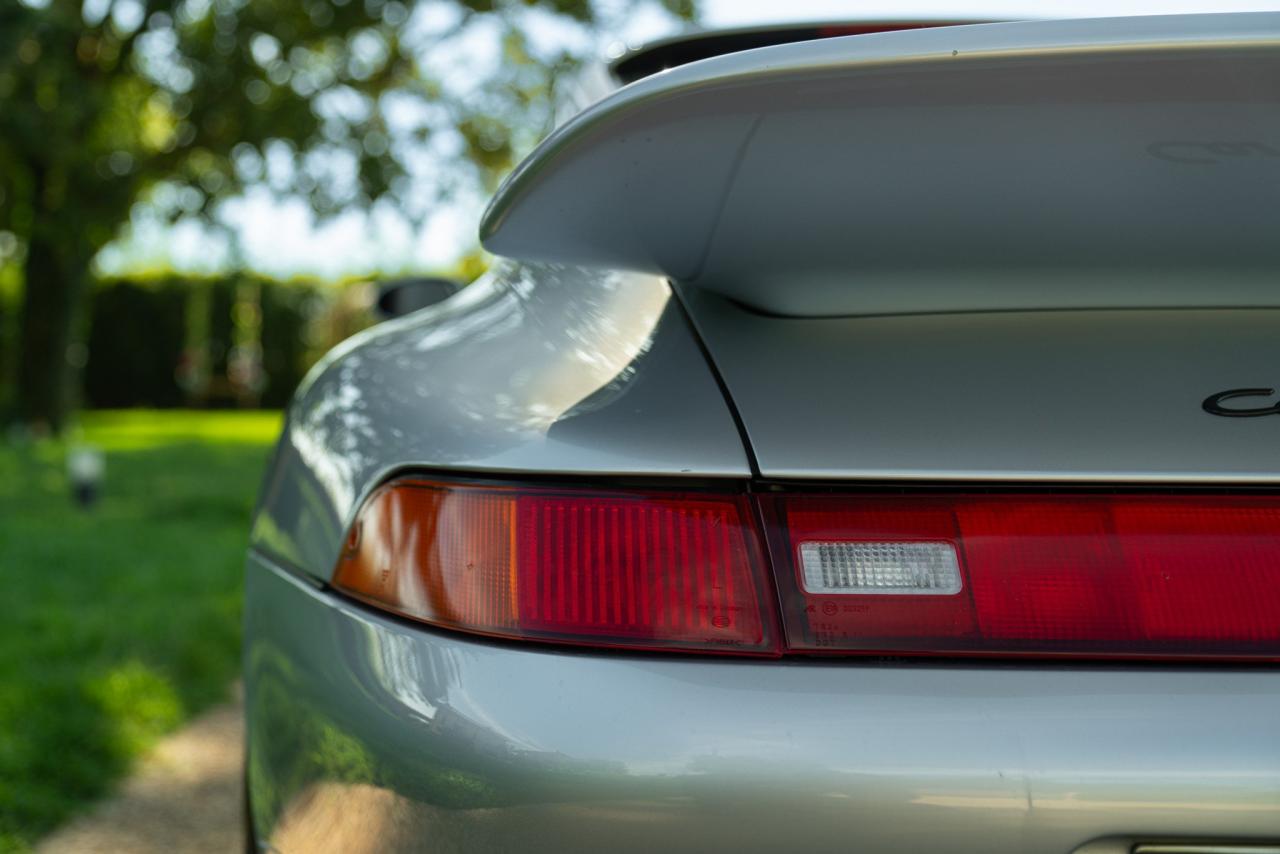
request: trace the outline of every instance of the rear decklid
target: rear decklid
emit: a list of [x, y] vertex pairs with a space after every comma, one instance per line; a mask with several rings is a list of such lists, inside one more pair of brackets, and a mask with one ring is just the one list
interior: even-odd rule
[[661, 273], [774, 314], [815, 315], [1033, 308], [1280, 304], [1272, 279], [1280, 264], [1280, 108], [1280, 13], [1257, 13], [975, 25], [849, 36], [746, 51], [686, 65], [627, 86], [558, 130], [512, 175], [493, 201], [481, 225], [485, 247], [500, 255]]
[[[760, 315], [713, 294], [689, 292], [690, 310], [739, 412], [761, 474], [776, 478], [945, 481], [1216, 482], [1255, 483], [1280, 481], [1280, 417], [1221, 417], [1205, 412], [1205, 398], [1232, 389], [1265, 389], [1280, 386], [1280, 309], [1156, 309], [955, 313], [841, 318], [785, 318]], [[1269, 408], [1276, 398], [1253, 396], [1223, 401], [1224, 407]]]

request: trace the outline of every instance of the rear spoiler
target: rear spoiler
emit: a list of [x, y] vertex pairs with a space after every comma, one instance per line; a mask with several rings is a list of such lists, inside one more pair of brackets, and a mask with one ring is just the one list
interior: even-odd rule
[[1275, 275], [1280, 268], [1280, 13], [1246, 13], [988, 24], [860, 35], [762, 48], [695, 62], [626, 86], [558, 129], [504, 182], [481, 220], [481, 243], [498, 256], [659, 273], [716, 291], [762, 310], [786, 315], [1037, 307], [1279, 304]]

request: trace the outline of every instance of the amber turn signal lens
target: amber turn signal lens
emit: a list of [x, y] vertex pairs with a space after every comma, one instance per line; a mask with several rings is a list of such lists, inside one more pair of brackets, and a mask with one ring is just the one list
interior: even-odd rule
[[367, 601], [428, 622], [455, 627], [477, 626], [493, 632], [515, 628], [514, 492], [405, 485], [382, 489], [368, 502], [353, 530], [355, 538], [340, 561], [334, 585]]

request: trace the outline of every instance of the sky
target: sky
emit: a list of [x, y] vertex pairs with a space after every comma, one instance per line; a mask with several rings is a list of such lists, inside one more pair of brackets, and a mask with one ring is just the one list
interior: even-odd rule
[[[476, 245], [476, 227], [485, 199], [466, 194], [432, 212], [417, 227], [387, 208], [345, 214], [318, 224], [302, 200], [279, 200], [264, 188], [227, 203], [223, 219], [238, 235], [239, 248], [248, 267], [276, 276], [306, 275], [324, 278], [388, 275], [446, 269]], [[702, 0], [703, 24], [710, 27], [806, 20], [947, 18], [1006, 19], [1089, 17], [1217, 11], [1280, 11], [1280, 0], [1035, 0], [859, 0]], [[187, 272], [212, 272], [231, 263], [226, 243], [195, 222], [166, 225], [141, 205], [123, 239], [109, 246], [98, 259], [103, 272], [116, 273], [138, 268], [169, 266]], [[634, 45], [667, 33], [669, 24], [651, 15], [632, 18], [611, 47]]]

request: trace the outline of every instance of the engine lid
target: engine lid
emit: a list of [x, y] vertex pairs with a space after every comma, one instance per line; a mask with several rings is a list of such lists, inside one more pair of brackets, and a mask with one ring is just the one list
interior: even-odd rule
[[1280, 480], [1280, 420], [1274, 395], [1222, 398], [1220, 406], [1265, 411], [1256, 417], [1226, 417], [1205, 411], [1205, 400], [1224, 391], [1280, 388], [1280, 310], [1109, 310], [969, 313], [818, 319], [766, 317], [711, 294], [690, 289], [685, 298], [739, 413], [761, 474], [774, 478], [889, 480], [1268, 483]]

